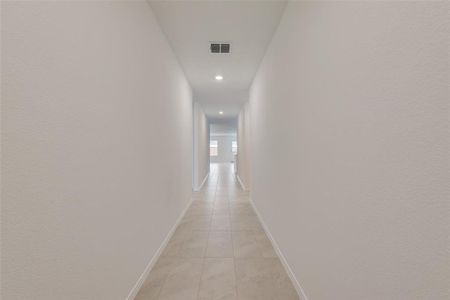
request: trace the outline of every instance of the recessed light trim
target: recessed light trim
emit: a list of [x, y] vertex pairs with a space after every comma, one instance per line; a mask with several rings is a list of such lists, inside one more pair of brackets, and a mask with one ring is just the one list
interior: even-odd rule
[[221, 75], [216, 75], [215, 78], [218, 82], [219, 81], [223, 80], [223, 76]]

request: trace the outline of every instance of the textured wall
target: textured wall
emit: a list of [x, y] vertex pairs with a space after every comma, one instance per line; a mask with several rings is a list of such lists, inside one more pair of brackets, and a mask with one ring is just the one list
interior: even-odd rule
[[251, 143], [251, 135], [250, 120], [251, 122], [249, 104], [250, 103], [246, 102], [241, 111], [238, 118], [237, 134], [238, 150], [238, 160], [237, 164], [238, 174], [239, 178], [246, 189], [249, 190], [251, 185], [251, 171], [250, 173], [251, 159], [250, 151]]
[[252, 86], [250, 100], [252, 123], [252, 197], [309, 299], [384, 300], [437, 300], [448, 299], [449, 266], [448, 239], [449, 218], [448, 211], [449, 188], [448, 159], [448, 38], [450, 34], [448, 24], [448, 2], [291, 2], [288, 6]]
[[194, 105], [194, 181], [193, 185], [195, 189], [199, 188], [205, 179], [209, 172], [210, 159], [209, 156], [209, 124], [205, 114], [201, 107], [199, 103], [195, 102]]
[[146, 1], [78, 1], [66, 2], [48, 1], [2, 1], [2, 217], [2, 286], [0, 298], [7, 300], [40, 299], [97, 299], [125, 299], [188, 201], [191, 193], [192, 155], [192, 113], [191, 90], [168, 45]]

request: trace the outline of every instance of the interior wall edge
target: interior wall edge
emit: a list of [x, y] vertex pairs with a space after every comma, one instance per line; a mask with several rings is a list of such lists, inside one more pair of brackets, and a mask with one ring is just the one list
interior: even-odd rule
[[289, 264], [281, 249], [273, 236], [270, 230], [263, 217], [259, 211], [255, 203], [251, 197], [250, 202], [256, 214], [258, 219], [260, 222], [276, 253], [282, 264], [292, 283], [297, 293], [301, 300], [309, 300], [306, 294], [297, 277], [292, 269]]
[[126, 298], [126, 300], [134, 300], [145, 281], [166, 247], [169, 241], [172, 237], [187, 211], [192, 203], [193, 199], [191, 198], [182, 212], [177, 219], [175, 223], [166, 236], [162, 242], [160, 246], [156, 252], [152, 257], [142, 273]]

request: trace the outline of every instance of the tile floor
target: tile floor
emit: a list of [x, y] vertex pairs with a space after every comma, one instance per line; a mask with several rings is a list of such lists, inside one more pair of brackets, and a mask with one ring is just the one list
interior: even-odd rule
[[232, 164], [212, 164], [211, 174], [203, 189], [199, 192], [194, 193], [192, 203], [161, 256], [150, 273], [135, 300], [266, 300], [284, 300], [299, 299], [291, 282], [265, 234], [249, 201], [248, 193], [241, 190], [235, 178]]

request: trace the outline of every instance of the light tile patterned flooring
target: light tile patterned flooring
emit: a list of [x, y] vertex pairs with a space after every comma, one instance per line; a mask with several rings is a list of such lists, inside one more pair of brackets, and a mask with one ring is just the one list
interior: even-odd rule
[[241, 190], [233, 173], [232, 164], [212, 164], [211, 174], [202, 191], [194, 193], [192, 203], [168, 244], [137, 295], [136, 300], [282, 300], [299, 299], [291, 282], [262, 228], [249, 201], [248, 193]]

